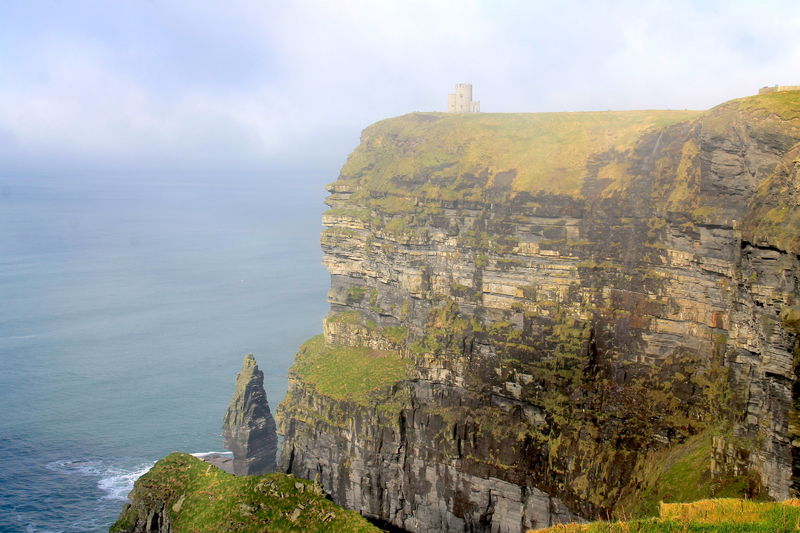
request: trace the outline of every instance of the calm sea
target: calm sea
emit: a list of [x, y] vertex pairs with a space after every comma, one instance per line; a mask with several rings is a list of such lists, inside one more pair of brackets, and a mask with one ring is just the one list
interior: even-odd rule
[[0, 532], [105, 532], [117, 515], [134, 480], [156, 460], [174, 450], [196, 453], [221, 450], [220, 426], [243, 355], [253, 352], [266, 376], [265, 385], [273, 410], [285, 393], [287, 372], [298, 344], [321, 330], [328, 279], [320, 261], [319, 238], [324, 176], [294, 186], [276, 178], [219, 176], [160, 178], [151, 177], [24, 177], [0, 178]]

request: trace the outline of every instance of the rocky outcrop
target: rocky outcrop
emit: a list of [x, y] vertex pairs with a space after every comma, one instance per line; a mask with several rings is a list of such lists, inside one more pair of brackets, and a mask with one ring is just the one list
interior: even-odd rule
[[253, 354], [248, 354], [244, 359], [242, 369], [236, 379], [236, 388], [228, 408], [223, 425], [224, 446], [233, 452], [233, 473], [237, 475], [258, 475], [276, 471], [277, 443], [276, 425], [270, 410], [263, 384], [263, 372], [259, 370]]
[[376, 533], [380, 531], [355, 512], [344, 510], [329, 500], [318, 484], [278, 473], [251, 478], [233, 476], [187, 454], [173, 453], [157, 462], [150, 471], [137, 480], [130, 495], [130, 503], [125, 506], [118, 520], [109, 530], [113, 533], [168, 533], [179, 532], [216, 533], [227, 531], [246, 533], [281, 532], [314, 533], [340, 532], [345, 533]]
[[318, 478], [336, 502], [411, 532], [466, 531], [516, 532], [581, 517], [590, 518], [633, 508], [664, 453], [678, 453], [689, 437], [708, 432], [709, 496], [727, 479], [779, 499], [796, 494], [798, 366], [796, 360], [800, 315], [798, 178], [795, 148], [800, 138], [800, 92], [758, 96], [729, 102], [704, 113], [646, 112], [451, 116], [431, 113], [407, 115], [370, 126], [330, 190], [322, 240], [325, 263], [331, 273], [330, 312], [324, 324], [325, 344], [338, 353], [352, 349], [389, 350], [413, 364], [403, 379], [374, 388], [366, 402], [309, 372], [309, 361], [290, 372], [290, 389], [277, 414], [284, 441], [280, 467], [303, 477]]

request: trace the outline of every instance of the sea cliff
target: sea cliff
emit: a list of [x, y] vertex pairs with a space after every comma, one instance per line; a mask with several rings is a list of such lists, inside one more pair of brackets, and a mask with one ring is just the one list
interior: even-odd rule
[[783, 499], [797, 493], [797, 341], [800, 330], [800, 230], [799, 191], [800, 91], [733, 100], [705, 112], [677, 111], [454, 115], [417, 112], [369, 126], [330, 189], [322, 239], [324, 261], [331, 274], [330, 309], [322, 333], [304, 345], [290, 374], [290, 390], [277, 411], [279, 430], [285, 438], [279, 467], [300, 477], [318, 480], [337, 503], [384, 523], [410, 531], [519, 531], [582, 518], [655, 513], [658, 500], [745, 494]]

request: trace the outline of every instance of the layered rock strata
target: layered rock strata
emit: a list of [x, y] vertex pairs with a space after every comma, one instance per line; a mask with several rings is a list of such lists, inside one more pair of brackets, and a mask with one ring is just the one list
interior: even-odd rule
[[706, 112], [630, 112], [451, 116], [421, 112], [380, 122], [368, 128], [330, 191], [322, 238], [324, 261], [331, 273], [330, 312], [324, 323], [325, 345], [339, 353], [354, 350], [388, 351], [411, 364], [402, 380], [380, 381], [360, 398], [307, 369], [325, 364], [325, 355], [294, 368], [278, 419], [285, 438], [280, 468], [319, 481], [338, 503], [405, 530], [515, 532], [583, 517], [599, 517], [635, 507], [661, 457], [676, 452], [694, 435], [713, 434], [708, 479], [745, 481], [746, 490], [782, 499], [797, 493], [797, 341], [800, 330], [800, 182], [797, 144], [800, 139], [800, 92], [758, 96], [729, 102]]
[[244, 357], [242, 369], [236, 379], [236, 388], [225, 416], [222, 431], [225, 447], [233, 453], [232, 471], [237, 475], [259, 475], [276, 471], [277, 443], [276, 425], [270, 410], [263, 384], [263, 373], [258, 367], [252, 353]]

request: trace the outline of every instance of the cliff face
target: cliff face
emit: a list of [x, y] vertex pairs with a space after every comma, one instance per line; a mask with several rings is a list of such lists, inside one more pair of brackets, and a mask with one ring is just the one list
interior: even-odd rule
[[[800, 172], [796, 158], [800, 152], [800, 92], [788, 92], [735, 100], [705, 112], [648, 112], [481, 115], [412, 114], [371, 125], [330, 190], [321, 247], [332, 278], [324, 337], [305, 344], [290, 377], [290, 389], [277, 414], [285, 438], [280, 466], [301, 477], [318, 478], [337, 503], [410, 531], [518, 531], [582, 517], [645, 510], [684, 459], [700, 457], [708, 469], [706, 495], [760, 491], [781, 499], [798, 492], [793, 472], [800, 464], [795, 438], [800, 269]], [[333, 361], [348, 361], [364, 375], [336, 380]], [[397, 372], [380, 374], [378, 360], [391, 361]]]
[[276, 471], [277, 442], [276, 425], [270, 410], [263, 384], [263, 373], [258, 367], [252, 353], [244, 357], [242, 371], [237, 376], [235, 390], [224, 419], [222, 431], [225, 447], [233, 452], [233, 473], [237, 475], [259, 475]]

